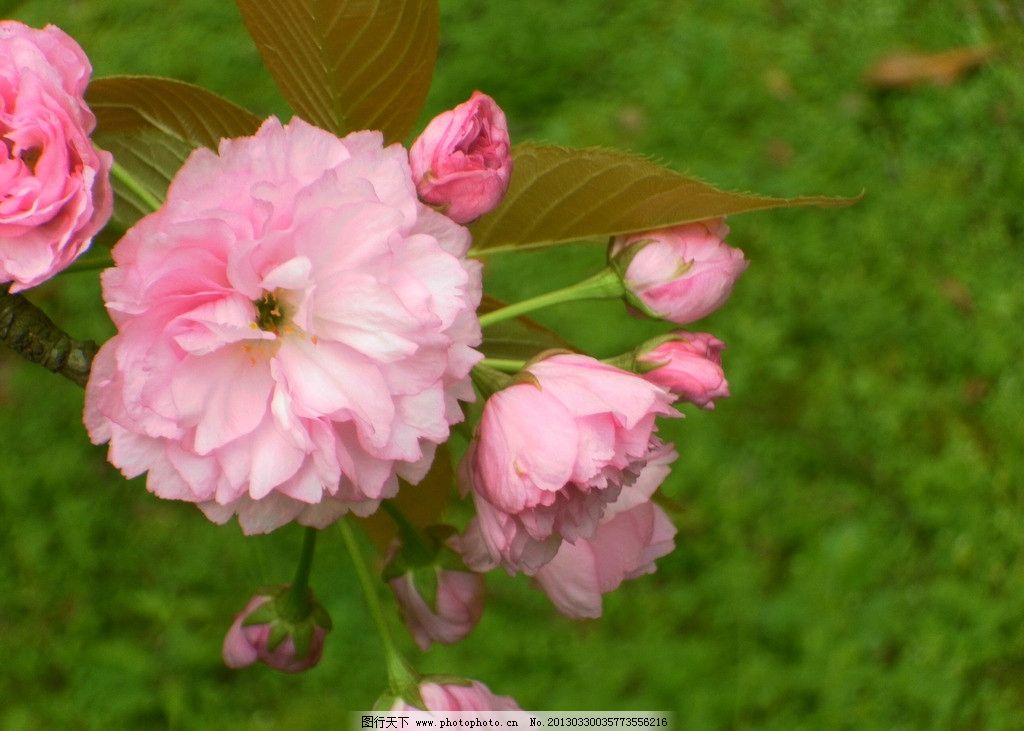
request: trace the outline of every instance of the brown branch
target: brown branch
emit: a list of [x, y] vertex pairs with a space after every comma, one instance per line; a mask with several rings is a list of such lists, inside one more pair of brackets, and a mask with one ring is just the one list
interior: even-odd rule
[[9, 293], [9, 285], [0, 285], [0, 341], [27, 359], [67, 378], [77, 384], [84, 387], [87, 381], [92, 362], [98, 348], [95, 342], [76, 340], [65, 333], [52, 322], [46, 314], [20, 295]]

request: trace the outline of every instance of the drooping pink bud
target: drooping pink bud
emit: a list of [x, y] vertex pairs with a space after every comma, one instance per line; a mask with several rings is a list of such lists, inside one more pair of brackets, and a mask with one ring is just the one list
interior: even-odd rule
[[[412, 571], [390, 580], [389, 584], [398, 602], [403, 619], [421, 650], [427, 651], [432, 643], [453, 644], [467, 636], [477, 624], [482, 616], [484, 605], [484, 583], [481, 575], [466, 571], [454, 571], [435, 566], [428, 566], [416, 571]], [[416, 580], [425, 574], [429, 574], [433, 591], [424, 591], [423, 578]]]
[[467, 680], [462, 682], [447, 680], [443, 683], [433, 682], [427, 678], [419, 686], [418, 690], [425, 708], [410, 703], [405, 699], [396, 699], [389, 710], [414, 711], [418, 710], [437, 711], [513, 711], [522, 710], [511, 697], [495, 695], [483, 682]]
[[325, 638], [330, 629], [330, 620], [320, 605], [313, 602], [306, 617], [288, 618], [280, 609], [280, 597], [257, 595], [252, 598], [230, 627], [223, 642], [223, 659], [227, 666], [236, 669], [250, 665], [257, 661], [282, 672], [296, 673], [304, 671], [316, 665], [321, 658]]

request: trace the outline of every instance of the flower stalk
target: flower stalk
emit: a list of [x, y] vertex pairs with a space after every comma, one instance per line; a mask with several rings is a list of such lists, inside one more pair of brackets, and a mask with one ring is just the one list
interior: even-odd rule
[[595, 275], [576, 284], [557, 290], [536, 296], [481, 315], [479, 319], [483, 328], [529, 312], [554, 305], [581, 300], [619, 298], [626, 293], [620, 276], [612, 268], [606, 268]]
[[419, 677], [398, 650], [377, 591], [377, 587], [359, 545], [349, 519], [343, 519], [337, 523], [352, 561], [370, 613], [378, 632], [383, 647], [390, 691], [392, 695], [407, 699], [419, 699]]
[[288, 615], [297, 619], [304, 618], [309, 614], [311, 607], [311, 593], [309, 589], [309, 579], [318, 533], [318, 529], [311, 527], [306, 527], [301, 552], [294, 579], [291, 585], [285, 601], [285, 609]]
[[483, 358], [477, 365], [487, 367], [499, 371], [507, 373], [515, 373], [522, 369], [526, 364], [526, 360], [506, 359]]

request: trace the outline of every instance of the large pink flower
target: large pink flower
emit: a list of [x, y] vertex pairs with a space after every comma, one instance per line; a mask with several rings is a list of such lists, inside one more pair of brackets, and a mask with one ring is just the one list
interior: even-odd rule
[[593, 535], [588, 539], [582, 539], [573, 544], [566, 542], [561, 545], [556, 556], [536, 573], [535, 580], [562, 613], [572, 618], [596, 618], [602, 614], [602, 595], [614, 590], [624, 581], [655, 571], [654, 560], [673, 551], [676, 529], [666, 514], [650, 501], [650, 497], [668, 474], [670, 465], [677, 455], [667, 444], [644, 467], [635, 484], [625, 487], [617, 500], [610, 505]]
[[419, 710], [435, 711], [515, 711], [522, 710], [514, 700], [507, 696], [497, 696], [485, 685], [477, 681], [453, 682], [449, 680], [443, 683], [426, 680], [420, 684], [418, 690], [426, 708], [422, 709], [402, 699], [395, 700], [390, 710], [413, 711]]
[[736, 280], [749, 265], [742, 251], [726, 245], [724, 239], [730, 230], [722, 218], [668, 228], [615, 237], [610, 245], [610, 256], [627, 289], [627, 298], [641, 310], [653, 316], [683, 324], [705, 317], [723, 304], [731, 292]]
[[672, 394], [640, 377], [583, 355], [561, 354], [531, 364], [521, 381], [494, 394], [485, 405], [477, 437], [467, 454], [462, 471], [464, 483], [473, 491], [477, 514], [460, 545], [469, 566], [481, 571], [500, 563], [508, 569], [533, 573], [554, 557], [564, 539], [572, 542], [592, 535], [608, 504], [617, 499], [622, 488], [634, 482], [648, 460], [662, 448], [654, 434], [657, 415], [675, 416]]
[[103, 273], [104, 299], [119, 332], [98, 353], [86, 392], [86, 423], [93, 442], [110, 442], [109, 459], [130, 478], [148, 470], [147, 488], [161, 497], [195, 502], [217, 523], [237, 514], [245, 533], [267, 532], [291, 520], [321, 528], [348, 510], [367, 515], [397, 490], [399, 475], [415, 484], [429, 468], [436, 445], [448, 439], [450, 425], [463, 417], [457, 400], [473, 398], [467, 373], [478, 359], [479, 325], [475, 312], [481, 293], [479, 265], [464, 258], [471, 239], [466, 230], [417, 201], [404, 149], [383, 146], [380, 132], [358, 132], [341, 139], [296, 119], [284, 127], [273, 117], [252, 137], [221, 141], [219, 153], [197, 149], [178, 173], [160, 210], [140, 221], [113, 250], [116, 267]]
[[41, 283], [63, 269], [88, 248], [92, 238], [108, 220], [113, 207], [109, 177], [112, 155], [94, 148], [90, 139], [96, 120], [82, 98], [92, 70], [86, 55], [75, 41], [54, 25], [37, 30], [15, 21], [1, 21], [0, 26], [0, 284], [12, 282], [11, 291], [16, 292]]

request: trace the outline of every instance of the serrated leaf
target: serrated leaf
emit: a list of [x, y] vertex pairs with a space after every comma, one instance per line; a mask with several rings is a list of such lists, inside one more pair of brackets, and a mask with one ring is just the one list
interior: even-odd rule
[[[437, 447], [435, 458], [430, 471], [418, 485], [409, 485], [403, 481], [398, 495], [391, 501], [413, 525], [419, 528], [438, 522], [451, 495], [454, 484], [454, 474], [448, 446], [443, 444]], [[378, 510], [375, 514], [359, 520], [362, 526], [379, 551], [384, 552], [392, 540], [398, 533], [394, 521], [385, 514], [383, 510]]]
[[437, 0], [235, 0], [247, 28], [282, 94], [301, 118], [340, 135], [359, 129], [382, 129], [388, 142], [403, 140], [419, 116], [430, 85], [438, 48], [439, 12]]
[[[97, 127], [94, 137], [96, 145], [113, 153], [116, 162], [127, 170], [148, 193], [159, 200], [164, 198], [170, 182], [192, 150], [199, 146], [216, 148], [221, 138], [251, 135], [259, 126], [260, 118], [203, 88], [166, 78], [141, 76], [113, 76], [94, 80], [87, 90], [87, 100], [97, 117]], [[126, 228], [150, 211], [137, 195], [115, 179], [115, 220]]]
[[[135, 132], [120, 134], [94, 134], [94, 140], [98, 146], [111, 152], [117, 162], [130, 172], [134, 179], [148, 192], [159, 200], [165, 198], [170, 182], [193, 148], [190, 144], [154, 129], [141, 129]], [[132, 191], [115, 179], [113, 183], [115, 196], [114, 220], [126, 229], [143, 216], [151, 212], [149, 207]]]
[[104, 134], [135, 131], [141, 127], [156, 129], [196, 147], [202, 145], [216, 150], [221, 138], [252, 135], [262, 122], [256, 115], [204, 88], [168, 78], [145, 76], [113, 76], [95, 79], [88, 88], [86, 100], [97, 116], [99, 131]]
[[802, 197], [782, 198], [722, 191], [706, 183], [685, 176], [641, 156], [619, 151], [596, 148], [577, 149], [526, 142], [513, 148], [514, 164], [510, 187], [499, 207], [470, 226], [475, 244], [470, 254], [483, 254], [524, 247], [530, 248], [612, 236], [757, 210], [803, 206], [843, 206], [853, 204], [859, 198]]
[[[484, 331], [484, 339], [480, 349], [487, 358], [521, 360], [528, 360], [538, 353], [550, 349], [560, 349], [577, 350], [571, 344], [555, 332], [526, 317], [517, 317], [490, 325]], [[505, 303], [485, 294], [479, 310], [481, 314], [503, 308]]]

